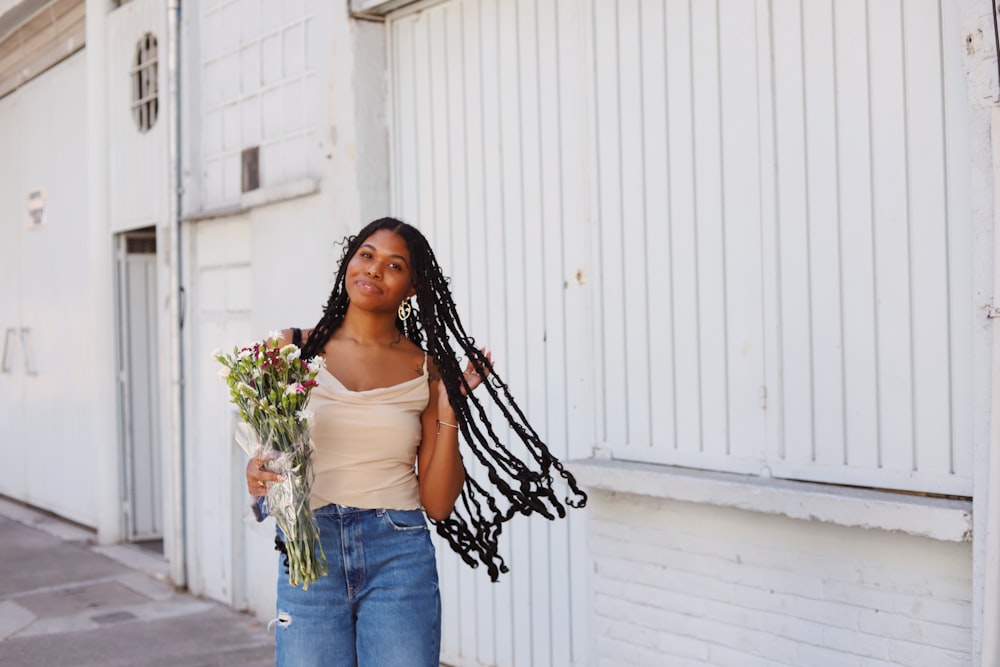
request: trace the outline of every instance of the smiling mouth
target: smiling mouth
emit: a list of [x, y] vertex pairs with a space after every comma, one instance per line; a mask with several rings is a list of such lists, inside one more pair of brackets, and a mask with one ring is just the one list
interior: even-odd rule
[[365, 292], [381, 294], [382, 290], [372, 283], [366, 280], [358, 280], [355, 285]]

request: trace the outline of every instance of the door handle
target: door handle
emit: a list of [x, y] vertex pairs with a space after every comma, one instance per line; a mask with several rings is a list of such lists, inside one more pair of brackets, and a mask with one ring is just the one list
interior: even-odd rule
[[20, 330], [20, 338], [24, 361], [26, 374], [34, 376], [38, 376], [38, 370], [33, 364], [34, 350], [31, 344], [31, 329], [23, 326]]
[[2, 373], [9, 373], [13, 371], [10, 363], [11, 359], [11, 339], [17, 335], [17, 329], [13, 328], [8, 328], [5, 330], [2, 360]]

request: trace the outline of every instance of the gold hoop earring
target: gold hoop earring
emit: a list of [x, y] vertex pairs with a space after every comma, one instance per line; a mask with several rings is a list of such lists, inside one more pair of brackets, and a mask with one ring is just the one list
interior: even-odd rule
[[412, 312], [412, 308], [408, 298], [399, 304], [398, 311], [398, 316], [400, 320], [405, 321], [411, 316]]

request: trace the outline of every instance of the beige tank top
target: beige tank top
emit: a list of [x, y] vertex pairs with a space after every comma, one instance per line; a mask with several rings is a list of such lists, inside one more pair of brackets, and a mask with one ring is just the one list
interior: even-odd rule
[[428, 403], [427, 359], [425, 355], [422, 375], [393, 386], [362, 391], [351, 391], [326, 369], [320, 370], [309, 400], [309, 409], [314, 413], [311, 429], [315, 477], [310, 501], [312, 510], [331, 503], [357, 508], [410, 510], [421, 508], [419, 489], [414, 466], [422, 431], [421, 416]]

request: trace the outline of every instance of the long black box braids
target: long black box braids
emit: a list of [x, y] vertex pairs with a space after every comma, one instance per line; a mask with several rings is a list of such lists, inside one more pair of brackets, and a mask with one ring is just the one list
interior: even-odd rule
[[[475, 341], [464, 329], [446, 279], [425, 236], [414, 227], [393, 217], [374, 220], [354, 236], [347, 237], [335, 283], [321, 318], [303, 347], [302, 358], [307, 359], [319, 354], [343, 320], [349, 300], [345, 287], [346, 266], [363, 242], [375, 232], [384, 229], [402, 236], [409, 248], [416, 303], [412, 316], [396, 325], [409, 340], [426, 350], [435, 363], [455, 412], [464, 443], [485, 471], [489, 487], [467, 473], [463, 491], [450, 518], [435, 522], [437, 532], [447, 540], [453, 550], [472, 568], [484, 563], [493, 582], [509, 570], [497, 548], [503, 524], [517, 514], [539, 514], [551, 520], [566, 515], [565, 505], [578, 508], [586, 505], [587, 495], [540, 438], [486, 356], [476, 346]], [[524, 447], [525, 455], [520, 458], [506, 448], [496, 433], [481, 399], [469, 389], [455, 347], [459, 348], [483, 378], [487, 395]], [[556, 495], [556, 476], [567, 483], [569, 495], [561, 501]], [[499, 504], [494, 492], [504, 500]]]

